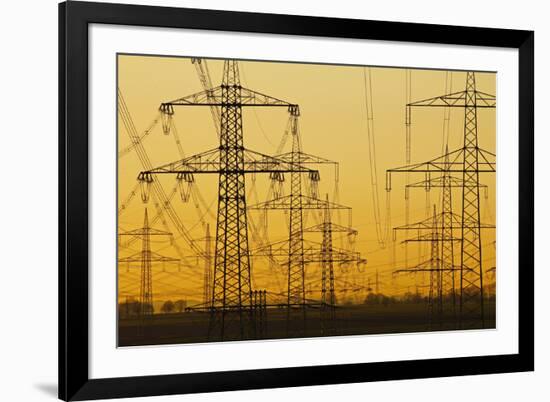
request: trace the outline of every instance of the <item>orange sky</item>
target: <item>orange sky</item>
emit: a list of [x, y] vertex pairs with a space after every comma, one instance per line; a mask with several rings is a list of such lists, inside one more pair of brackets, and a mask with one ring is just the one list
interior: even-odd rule
[[[379, 291], [388, 294], [401, 294], [424, 282], [422, 276], [396, 276], [391, 273], [397, 267], [412, 266], [427, 258], [428, 245], [409, 247], [406, 262], [404, 245], [381, 248], [376, 235], [368, 148], [365, 77], [369, 74], [364, 67], [241, 61], [241, 85], [301, 105], [300, 129], [303, 151], [339, 162], [338, 201], [352, 208], [353, 227], [359, 231], [353, 246], [369, 261], [363, 269], [335, 266], [338, 301], [360, 302], [366, 292], [343, 291], [355, 285], [374, 288], [377, 271], [379, 278]], [[120, 55], [118, 59], [118, 84], [139, 133], [143, 133], [157, 117], [160, 103], [203, 90], [194, 67], [189, 58]], [[386, 169], [405, 165], [405, 136], [406, 72], [404, 68], [371, 68], [373, 123], [376, 151], [375, 155], [381, 215], [385, 221], [387, 196], [384, 190]], [[166, 227], [160, 218], [153, 227], [174, 232], [175, 241], [189, 258], [179, 267], [174, 264], [154, 264], [153, 287], [156, 301], [186, 299], [192, 303], [201, 301], [203, 265], [166, 218]], [[188, 203], [183, 203], [177, 193], [172, 203], [191, 236], [199, 242], [205, 235], [205, 225], [209, 224], [212, 236], [215, 232], [217, 177], [196, 175], [196, 193]], [[247, 148], [274, 155], [286, 127], [288, 118], [286, 108], [250, 108], [243, 111], [244, 142]], [[187, 156], [217, 147], [217, 138], [209, 107], [177, 108], [174, 120], [183, 151]], [[414, 109], [412, 119], [412, 162], [426, 161], [442, 154], [443, 140], [443, 109]], [[465, 73], [414, 69], [411, 73], [411, 99], [418, 100], [443, 94], [450, 73], [453, 93], [464, 89]], [[172, 133], [164, 136], [159, 121], [142, 142], [154, 167], [182, 158]], [[284, 293], [284, 268], [271, 266], [263, 258], [253, 258], [253, 288], [266, 288], [274, 293]], [[136, 185], [136, 178], [142, 167], [135, 152], [131, 151], [119, 157], [119, 209]], [[479, 147], [495, 153], [496, 127], [495, 110], [480, 110], [478, 114]], [[139, 295], [139, 265], [119, 264], [119, 299]], [[404, 225], [404, 191], [405, 177], [394, 176], [390, 200], [391, 226]], [[119, 232], [142, 227], [144, 208], [138, 193], [119, 215]], [[438, 189], [431, 190], [428, 203], [424, 190], [412, 190], [410, 200], [411, 222], [420, 221], [439, 199]], [[486, 173], [481, 179], [488, 187], [488, 199], [481, 198], [483, 222], [495, 224], [495, 177]], [[464, 111], [457, 107], [451, 111], [449, 150], [462, 147]], [[249, 195], [248, 204], [265, 200], [269, 184], [267, 175], [246, 178]], [[271, 242], [287, 238], [285, 213], [269, 212], [267, 228]], [[495, 266], [494, 230], [482, 233], [484, 269]], [[321, 168], [320, 195], [334, 197], [336, 185], [333, 168]], [[308, 297], [318, 298], [320, 271], [314, 264], [307, 267]], [[494, 94], [496, 89], [496, 73], [476, 73], [478, 90]], [[171, 257], [177, 257], [176, 251], [168, 240], [151, 242], [153, 251]], [[208, 60], [214, 86], [220, 84], [223, 61]], [[120, 152], [131, 144], [123, 124], [119, 122], [118, 139]], [[129, 247], [119, 247], [119, 256], [124, 257], [139, 251], [141, 244], [138, 240]], [[160, 178], [166, 192], [170, 194], [176, 183], [175, 176]], [[311, 212], [306, 218], [305, 227], [316, 223], [320, 217]], [[455, 213], [460, 213], [460, 192], [453, 192]], [[334, 242], [339, 248], [349, 244], [337, 234]], [[347, 225], [345, 217], [333, 212], [333, 220]], [[151, 220], [156, 214], [154, 202], [147, 204]], [[260, 215], [251, 211], [248, 218], [259, 225]], [[321, 233], [314, 233], [306, 238], [321, 242]], [[424, 180], [423, 175], [411, 176], [411, 181]], [[290, 151], [290, 141], [283, 151]], [[250, 249], [257, 246], [251, 239]]]

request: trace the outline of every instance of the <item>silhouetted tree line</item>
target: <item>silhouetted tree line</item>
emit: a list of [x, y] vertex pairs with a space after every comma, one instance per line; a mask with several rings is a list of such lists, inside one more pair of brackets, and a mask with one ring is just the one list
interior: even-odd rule
[[[412, 304], [429, 303], [429, 296], [418, 293], [408, 292], [402, 295], [396, 296], [390, 296], [380, 293], [370, 292], [364, 300], [364, 304], [371, 305], [384, 305], [386, 306], [392, 304]], [[484, 299], [487, 301], [494, 301], [496, 297], [494, 285], [484, 286]], [[452, 293], [447, 293], [443, 295], [443, 303], [452, 303]], [[478, 292], [478, 289], [466, 289], [465, 292]], [[457, 301], [460, 296], [458, 289], [455, 296]]]
[[[133, 298], [130, 298], [123, 302], [119, 302], [118, 309], [119, 307], [119, 317], [123, 319], [126, 318], [138, 317], [142, 310], [142, 303], [138, 301]], [[180, 313], [184, 312], [187, 306], [187, 301], [179, 299], [175, 301], [169, 300], [165, 301], [160, 308], [160, 312], [165, 314], [176, 313]], [[154, 306], [148, 303], [143, 311], [147, 313], [155, 313]]]

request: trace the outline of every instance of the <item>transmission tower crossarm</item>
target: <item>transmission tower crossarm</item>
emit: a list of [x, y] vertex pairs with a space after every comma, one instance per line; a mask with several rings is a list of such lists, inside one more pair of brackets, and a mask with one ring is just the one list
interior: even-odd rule
[[[464, 187], [464, 185], [469, 186], [475, 185], [475, 183], [470, 181], [465, 183], [462, 177], [457, 177], [449, 175], [445, 177], [443, 176], [431, 177], [428, 179], [420, 181], [413, 183], [407, 184], [406, 187], [411, 188], [439, 188], [443, 187], [460, 188]], [[484, 184], [479, 184], [479, 188], [488, 188], [488, 186]]]
[[[181, 260], [177, 258], [168, 257], [164, 256], [150, 250], [148, 259], [152, 262], [178, 262]], [[134, 254], [127, 257], [121, 258], [117, 261], [122, 262], [140, 262], [143, 260], [143, 256], [142, 251]]]
[[[462, 163], [465, 148], [461, 148], [446, 154], [428, 161], [404, 166], [396, 168], [388, 169], [386, 173], [407, 172], [427, 172], [425, 173], [435, 172], [464, 173], [463, 161]], [[496, 172], [496, 155], [480, 148], [477, 148], [478, 155], [484, 160], [479, 162], [479, 172], [488, 172], [492, 173]]]
[[152, 236], [156, 235], [161, 236], [172, 236], [171, 232], [150, 228], [146, 231], [142, 228], [138, 229], [128, 231], [121, 233], [119, 233], [119, 236], [142, 236], [147, 234], [148, 235]]
[[[205, 173], [215, 174], [226, 173], [232, 173], [227, 167], [223, 167], [219, 148], [215, 148], [177, 161], [166, 164], [150, 170], [140, 172], [140, 180], [147, 180], [149, 175], [158, 174], [182, 174]], [[243, 167], [234, 173], [255, 173], [296, 172], [315, 174], [318, 176], [318, 171], [304, 166], [251, 150], [244, 149], [244, 156]]]
[[[409, 238], [400, 242], [403, 244], [411, 242], [429, 242], [434, 240], [441, 241], [460, 241], [463, 239], [456, 237], [450, 237], [446, 236], [442, 233], [437, 233], [436, 237], [431, 233], [425, 233], [413, 238]], [[437, 227], [436, 229], [441, 229], [441, 227]]]
[[[300, 196], [302, 204], [301, 209], [312, 209], [321, 210], [326, 208], [330, 209], [349, 210], [352, 208], [340, 204], [311, 197], [304, 195]], [[291, 195], [286, 195], [288, 196], [279, 197], [275, 199], [249, 206], [248, 209], [253, 210], [260, 210], [267, 209], [282, 210], [289, 209], [291, 204]]]
[[425, 272], [456, 272], [460, 271], [460, 270], [459, 266], [455, 268], [450, 269], [440, 268], [416, 268], [398, 269], [394, 271], [392, 272], [396, 274], [406, 273], [413, 274]]
[[291, 161], [292, 160], [299, 163], [304, 164], [331, 164], [338, 165], [339, 163], [322, 157], [309, 154], [305, 153], [301, 151], [292, 151], [274, 156], [278, 158], [278, 159]]
[[[366, 259], [362, 258], [361, 257], [359, 252], [354, 252], [346, 250], [332, 247], [331, 256], [327, 262], [348, 263], [366, 263]], [[304, 263], [320, 263], [326, 260], [322, 253], [322, 250], [319, 244], [319, 247], [313, 248], [304, 248]]]
[[411, 273], [420, 272], [443, 271], [461, 271], [459, 266], [452, 265], [444, 261], [440, 258], [431, 259], [422, 262], [413, 267], [403, 268], [397, 269], [392, 272], [398, 273], [413, 272]]
[[[160, 110], [165, 113], [173, 113], [173, 106], [225, 106], [223, 100], [224, 84], [211, 89], [203, 91], [170, 101], [161, 103]], [[240, 86], [239, 85], [240, 92], [239, 107], [286, 107], [290, 109], [296, 109], [298, 105]]]
[[[496, 173], [496, 154], [479, 148], [472, 149], [464, 147], [450, 152], [426, 162], [417, 163], [386, 170], [386, 190], [391, 190], [391, 176], [395, 173], [425, 173], [427, 176], [426, 180], [431, 180], [431, 174], [438, 173], [438, 174], [447, 173], [464, 173], [467, 171], [464, 165], [464, 158], [466, 154], [474, 153], [478, 156], [477, 173]], [[464, 183], [471, 183], [467, 179]]]
[[[437, 223], [436, 222], [435, 226], [431, 217], [418, 222], [413, 223], [406, 225], [398, 226], [393, 228], [394, 231], [399, 230], [427, 230], [442, 229], [441, 223]], [[464, 221], [464, 227], [478, 227], [481, 229], [494, 229], [496, 225], [485, 223], [479, 223], [479, 224], [467, 221]], [[457, 229], [462, 226], [462, 216], [451, 212], [447, 212], [453, 220], [453, 224]], [[438, 222], [444, 217], [443, 213], [438, 213], [437, 218]]]
[[[345, 226], [335, 223], [331, 223], [330, 229], [333, 233], [334, 232], [346, 233], [352, 235], [357, 235], [358, 231], [350, 227]], [[325, 231], [325, 226], [327, 226], [323, 223], [321, 223], [316, 225], [308, 227], [303, 230], [305, 232], [323, 232], [324, 229]]]
[[[406, 107], [460, 107], [465, 108], [469, 102], [466, 91], [461, 91], [453, 93], [408, 103]], [[481, 108], [496, 108], [496, 96], [479, 91], [475, 91], [475, 97], [476, 107]]]
[[[265, 256], [284, 258], [288, 257], [288, 240], [283, 240], [264, 246], [260, 247], [252, 251], [251, 254], [256, 257]], [[304, 240], [304, 263], [314, 263], [323, 261], [322, 244], [320, 243], [308, 240]], [[348, 262], [355, 262], [366, 263], [365, 259], [361, 258], [360, 253], [334, 247], [333, 246], [331, 261], [343, 263]]]

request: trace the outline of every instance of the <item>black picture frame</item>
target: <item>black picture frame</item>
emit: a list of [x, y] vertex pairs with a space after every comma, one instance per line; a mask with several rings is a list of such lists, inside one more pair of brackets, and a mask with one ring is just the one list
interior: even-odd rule
[[[59, 5], [59, 398], [65, 400], [82, 400], [282, 387], [434, 377], [527, 371], [534, 371], [534, 32], [528, 31], [329, 18], [252, 13], [70, 1]], [[519, 342], [517, 354], [320, 366], [98, 379], [89, 379], [88, 316], [81, 313], [88, 311], [88, 263], [89, 259], [88, 220], [88, 27], [90, 23], [174, 28], [346, 38], [514, 48], [519, 51], [519, 248]]]

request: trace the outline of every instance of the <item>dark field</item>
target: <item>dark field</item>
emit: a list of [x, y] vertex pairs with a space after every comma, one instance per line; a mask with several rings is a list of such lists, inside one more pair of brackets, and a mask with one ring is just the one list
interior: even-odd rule
[[[458, 324], [451, 312], [446, 312], [441, 321], [430, 323], [426, 305], [421, 303], [414, 304], [364, 305], [344, 306], [336, 308], [336, 318], [334, 335], [340, 336], [345, 335], [380, 334], [432, 331], [458, 329]], [[209, 317], [208, 313], [195, 311], [180, 313], [156, 314], [141, 328], [137, 319], [120, 319], [119, 324], [119, 346], [130, 346], [164, 344], [196, 343], [207, 342]], [[286, 309], [268, 309], [265, 339], [275, 339], [288, 338], [286, 331]], [[323, 336], [320, 321], [320, 313], [318, 309], [309, 308], [307, 312], [306, 331], [301, 337], [312, 337]], [[485, 323], [484, 328], [495, 328], [495, 302], [486, 302], [485, 309]], [[480, 329], [482, 325], [480, 321], [465, 320], [464, 329]]]

